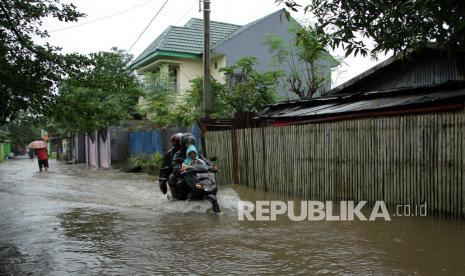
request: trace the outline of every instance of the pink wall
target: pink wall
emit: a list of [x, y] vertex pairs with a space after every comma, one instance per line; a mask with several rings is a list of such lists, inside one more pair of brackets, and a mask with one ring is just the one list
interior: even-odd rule
[[96, 140], [95, 138], [93, 143], [91, 138], [90, 140], [90, 138], [89, 135], [86, 135], [85, 143], [86, 145], [86, 158], [87, 162], [86, 163], [90, 166], [96, 167], [97, 166], [96, 153]]
[[[107, 129], [108, 130], [101, 130], [97, 135], [96, 131], [94, 135], [95, 138], [93, 143], [88, 134], [85, 138], [86, 162], [88, 166], [106, 168], [110, 168], [112, 159], [111, 154], [111, 131]], [[115, 137], [119, 137], [116, 134]]]
[[107, 168], [109, 168], [111, 163], [110, 150], [110, 143], [111, 139], [110, 138], [110, 134], [108, 130], [102, 130], [105, 131], [107, 135], [105, 141], [102, 136], [103, 135], [98, 135], [99, 137], [99, 155], [100, 167]]

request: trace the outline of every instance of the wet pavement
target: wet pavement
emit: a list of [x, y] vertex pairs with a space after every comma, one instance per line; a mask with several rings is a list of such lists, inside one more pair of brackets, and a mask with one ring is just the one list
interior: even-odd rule
[[241, 186], [221, 186], [219, 194], [220, 205], [223, 211], [220, 215], [213, 214], [209, 202], [170, 202], [159, 192], [154, 178], [143, 174], [127, 174], [115, 171], [90, 169], [82, 165], [68, 165], [52, 161], [49, 173], [38, 173], [37, 164], [26, 159], [0, 162], [0, 275], [91, 275], [220, 274], [290, 274], [323, 275], [327, 274], [358, 275], [465, 275], [465, 223], [437, 218], [395, 218], [391, 221], [361, 222], [292, 222], [283, 219], [273, 222], [237, 221], [237, 200], [283, 199], [278, 196], [256, 192]]

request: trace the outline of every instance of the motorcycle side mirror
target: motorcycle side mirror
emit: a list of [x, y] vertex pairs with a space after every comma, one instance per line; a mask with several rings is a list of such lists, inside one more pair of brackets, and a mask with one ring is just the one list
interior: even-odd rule
[[210, 159], [212, 162], [217, 161], [218, 158], [215, 156]]

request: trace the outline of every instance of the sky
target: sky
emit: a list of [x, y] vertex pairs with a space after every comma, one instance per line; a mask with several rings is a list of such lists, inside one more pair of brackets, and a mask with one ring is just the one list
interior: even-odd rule
[[[49, 31], [50, 35], [47, 41], [52, 45], [61, 47], [65, 53], [75, 52], [86, 54], [93, 52], [106, 51], [114, 47], [126, 50], [133, 44], [152, 18], [162, 6], [166, 0], [66, 0], [62, 2], [72, 2], [80, 12], [88, 15], [77, 22], [62, 22], [52, 19], [45, 19], [42, 26]], [[170, 25], [181, 26], [193, 17], [201, 18], [202, 14], [199, 10], [198, 0], [168, 0], [166, 5], [130, 51], [135, 57], [139, 54], [160, 34]], [[211, 0], [211, 20], [243, 25], [281, 9], [284, 5], [277, 5], [274, 0]], [[389, 56], [379, 56], [377, 60], [373, 60], [369, 57], [351, 56], [344, 59], [344, 64], [333, 73], [332, 78], [334, 87], [348, 80], [387, 58]], [[310, 23], [313, 19], [301, 12], [291, 14], [296, 20]], [[343, 53], [342, 49], [330, 50], [333, 55], [342, 57]], [[305, 0], [296, 2], [304, 4]], [[85, 24], [80, 26], [72, 27], [79, 24]], [[114, 14], [118, 15], [106, 17]]]

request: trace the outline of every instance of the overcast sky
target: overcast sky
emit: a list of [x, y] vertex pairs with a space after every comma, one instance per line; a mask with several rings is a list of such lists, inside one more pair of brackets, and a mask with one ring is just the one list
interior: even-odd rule
[[[54, 20], [44, 20], [44, 27], [49, 31], [51, 36], [48, 40], [52, 45], [62, 47], [64, 52], [71, 52], [88, 53], [108, 50], [112, 47], [117, 47], [121, 49], [128, 49], [160, 8], [166, 0], [70, 0], [66, 0], [75, 4], [78, 10], [88, 15], [77, 22], [62, 23]], [[274, 0], [211, 0], [211, 20], [243, 25], [273, 12], [284, 7], [283, 5], [277, 5]], [[193, 17], [202, 17], [198, 7], [198, 0], [169, 0], [165, 7], [132, 49], [130, 53], [136, 56], [142, 52], [156, 37], [170, 25], [182, 25]], [[333, 75], [333, 86], [338, 85], [366, 70], [387, 58], [381, 55], [376, 62], [367, 57], [349, 57], [344, 60], [346, 64], [339, 69], [339, 73]], [[310, 21], [309, 16], [301, 12], [291, 14], [295, 19], [302, 21]], [[116, 13], [117, 15], [95, 22], [90, 22]], [[332, 51], [334, 55], [341, 56], [343, 51]], [[69, 27], [78, 24], [88, 23], [74, 28]], [[296, 1], [300, 3], [305, 3], [305, 1]]]

